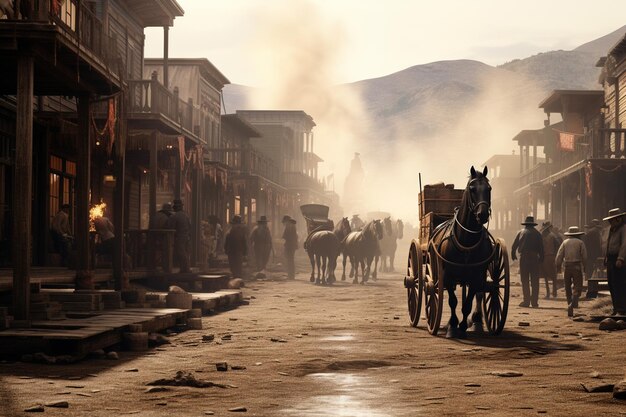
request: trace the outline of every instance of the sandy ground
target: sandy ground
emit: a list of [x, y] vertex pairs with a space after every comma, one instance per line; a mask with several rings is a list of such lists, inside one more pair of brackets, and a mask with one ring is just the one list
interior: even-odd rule
[[[204, 331], [185, 331], [170, 338], [172, 343], [142, 354], [121, 351], [119, 361], [89, 359], [73, 365], [41, 365], [17, 363], [0, 364], [0, 416], [32, 415], [23, 411], [27, 406], [67, 399], [69, 409], [45, 408], [45, 416], [168, 416], [235, 415], [229, 408], [246, 407], [241, 414], [259, 416], [409, 416], [432, 415], [531, 416], [605, 416], [626, 415], [626, 401], [615, 401], [610, 393], [585, 393], [580, 383], [618, 382], [624, 377], [626, 332], [600, 332], [596, 323], [574, 322], [566, 317], [564, 298], [540, 301], [540, 309], [519, 309], [519, 287], [513, 287], [509, 316], [504, 333], [496, 337], [471, 335], [463, 341], [430, 336], [421, 323], [418, 328], [409, 327], [402, 273], [382, 274], [377, 281], [364, 286], [339, 282], [332, 286], [317, 286], [308, 282], [308, 272], [301, 272], [295, 281], [286, 281], [281, 273], [268, 280], [249, 282], [245, 292], [251, 304], [204, 318]], [[191, 372], [196, 378], [225, 385], [226, 388], [172, 387], [169, 391], [146, 393], [147, 383], [156, 379], [173, 377], [177, 371]], [[246, 369], [217, 372], [215, 364], [220, 360]], [[524, 375], [510, 378], [492, 375], [491, 371], [518, 371]], [[203, 342], [202, 335], [215, 335], [215, 341]], [[591, 303], [584, 301], [580, 313], [587, 312]], [[518, 326], [521, 321], [530, 323], [528, 327]]]

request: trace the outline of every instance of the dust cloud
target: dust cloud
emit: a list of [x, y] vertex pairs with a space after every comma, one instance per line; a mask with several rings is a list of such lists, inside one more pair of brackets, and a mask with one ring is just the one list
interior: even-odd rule
[[346, 214], [384, 211], [415, 225], [418, 219], [418, 172], [422, 174], [422, 184], [442, 181], [464, 187], [471, 164], [478, 168], [494, 154], [510, 154], [517, 146], [511, 139], [522, 129], [541, 127], [543, 117], [536, 105], [545, 94], [538, 86], [512, 72], [494, 68], [473, 86], [479, 94], [468, 102], [452, 102], [447, 105], [422, 103], [420, 114], [427, 124], [432, 119], [434, 125], [422, 130], [400, 117], [372, 120], [366, 110], [368, 106], [356, 85], [337, 85], [341, 74], [341, 55], [351, 42], [338, 23], [326, 17], [309, 1], [299, 0], [292, 3], [289, 8], [282, 8], [270, 1], [264, 9], [258, 11], [259, 33], [251, 50], [256, 66], [253, 70], [262, 73], [263, 88], [256, 89], [250, 104], [251, 109], [303, 110], [315, 118], [315, 151], [325, 162], [320, 165], [320, 177], [334, 174], [334, 188], [342, 197], [344, 184], [354, 152], [360, 152], [365, 176], [362, 189], [362, 198], [357, 207], [341, 200]]

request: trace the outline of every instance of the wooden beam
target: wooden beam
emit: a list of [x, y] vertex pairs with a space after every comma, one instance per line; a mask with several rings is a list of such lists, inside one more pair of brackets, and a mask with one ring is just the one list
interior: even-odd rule
[[120, 95], [117, 101], [118, 105], [118, 123], [117, 138], [115, 146], [114, 167], [116, 181], [114, 195], [114, 230], [115, 235], [113, 259], [113, 274], [115, 285], [115, 289], [119, 291], [128, 289], [129, 285], [129, 279], [125, 270], [126, 268], [125, 262], [126, 254], [124, 234], [125, 227], [124, 223], [125, 213], [125, 195], [124, 191], [125, 177], [125, 169], [126, 141], [128, 128], [125, 109], [127, 108], [127, 97], [125, 93]]
[[150, 163], [149, 167], [150, 171], [149, 176], [149, 219], [152, 221], [156, 215], [157, 209], [157, 193], [158, 171], [158, 131], [153, 131], [150, 143]]
[[168, 69], [169, 49], [169, 26], [163, 26], [164, 33], [164, 37], [163, 68], [163, 84], [166, 89], [170, 88], [169, 87], [169, 73]]
[[18, 56], [17, 71], [17, 99], [15, 163], [14, 178], [13, 215], [14, 219], [13, 226], [13, 315], [16, 320], [29, 320], [30, 291], [31, 235], [32, 191], [32, 158], [33, 136], [33, 104], [34, 82], [34, 60], [32, 56], [23, 56]]
[[77, 114], [78, 118], [77, 155], [76, 198], [75, 229], [76, 234], [75, 238], [77, 259], [76, 260], [76, 289], [93, 289], [93, 284], [91, 270], [91, 246], [89, 228], [90, 190], [91, 162], [91, 144], [92, 138], [90, 124], [90, 108], [89, 95], [83, 94], [78, 97]]

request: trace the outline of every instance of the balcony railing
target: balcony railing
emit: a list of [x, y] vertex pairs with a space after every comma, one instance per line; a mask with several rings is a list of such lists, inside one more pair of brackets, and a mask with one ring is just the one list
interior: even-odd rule
[[111, 71], [115, 72], [117, 56], [114, 40], [108, 36], [101, 21], [90, 8], [91, 3], [74, 0], [34, 0], [28, 1], [22, 0], [22, 13], [13, 12], [13, 16], [9, 16], [0, 22], [13, 23], [19, 22], [30, 23], [47, 23], [55, 25], [63, 35], [82, 48], [88, 51]]
[[279, 170], [271, 159], [259, 152], [254, 150], [247, 150], [239, 148], [224, 148], [214, 149], [208, 149], [207, 153], [211, 161], [223, 163], [229, 167], [232, 172], [242, 174], [257, 175], [276, 183], [279, 183], [280, 177]]
[[194, 108], [192, 104], [184, 101], [179, 98], [177, 88], [172, 92], [170, 91], [154, 77], [149, 80], [132, 80], [128, 81], [129, 91], [129, 112], [132, 114], [152, 114], [164, 116], [176, 124], [181, 126], [190, 132], [194, 133]]
[[593, 158], [608, 159], [622, 159], [626, 158], [626, 129], [600, 129], [598, 136], [598, 142], [594, 148], [593, 153]]
[[525, 186], [542, 180], [549, 175], [549, 165], [543, 162], [542, 162], [529, 169], [522, 173], [520, 177], [520, 188]]
[[309, 189], [317, 191], [324, 191], [324, 187], [323, 183], [317, 180], [302, 173], [296, 172], [290, 172], [288, 173], [283, 173], [282, 177], [283, 177], [282, 185], [288, 188], [300, 188]]

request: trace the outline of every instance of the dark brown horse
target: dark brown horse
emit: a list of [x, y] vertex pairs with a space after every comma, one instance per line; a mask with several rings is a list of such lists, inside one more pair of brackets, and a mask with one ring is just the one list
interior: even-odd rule
[[[354, 278], [353, 283], [358, 283], [358, 271], [359, 265], [361, 266], [362, 276], [361, 284], [364, 284], [368, 279], [370, 274], [371, 264], [379, 250], [379, 241], [383, 236], [383, 228], [380, 220], [373, 220], [366, 224], [364, 228], [360, 231], [351, 233], [346, 237], [342, 243], [342, 250], [345, 256], [349, 257], [354, 271]], [[376, 273], [376, 269], [374, 269], [373, 276], [375, 277]], [[351, 271], [350, 276], [353, 276]]]
[[[391, 217], [387, 217], [383, 219], [383, 237], [380, 242], [380, 261], [381, 259], [380, 268], [381, 272], [391, 272], [395, 271], [394, 266], [395, 253], [397, 249], [397, 240], [403, 238], [403, 224], [402, 220], [398, 219], [394, 222], [391, 221]], [[387, 259], [389, 263], [387, 266]]]
[[[444, 286], [449, 296], [448, 300], [451, 313], [451, 317], [448, 324], [447, 337], [465, 338], [468, 325], [468, 317], [471, 313], [474, 296], [482, 297], [486, 281], [486, 275], [488, 264], [494, 256], [493, 246], [486, 229], [483, 225], [488, 222], [491, 211], [491, 187], [487, 178], [487, 166], [482, 172], [476, 172], [472, 165], [470, 172], [471, 175], [463, 194], [461, 205], [456, 211], [453, 218], [439, 226], [435, 231], [429, 244], [429, 250], [433, 251], [441, 260], [442, 269], [439, 279], [443, 279]], [[462, 306], [463, 319], [460, 323], [456, 315], [457, 299], [455, 292], [457, 283], [467, 287], [467, 293]], [[473, 318], [473, 322], [482, 324], [482, 318], [480, 312], [480, 305], [478, 301], [476, 311]], [[430, 308], [427, 302], [426, 309]]]
[[[336, 281], [334, 273], [336, 266], [337, 258], [340, 252], [340, 245], [343, 238], [349, 234], [351, 229], [347, 217], [344, 217], [337, 225], [332, 232], [329, 230], [313, 230], [305, 242], [305, 247], [311, 263], [312, 269], [310, 281], [319, 284], [331, 284]], [[317, 279], [315, 276], [315, 266], [317, 266]]]

